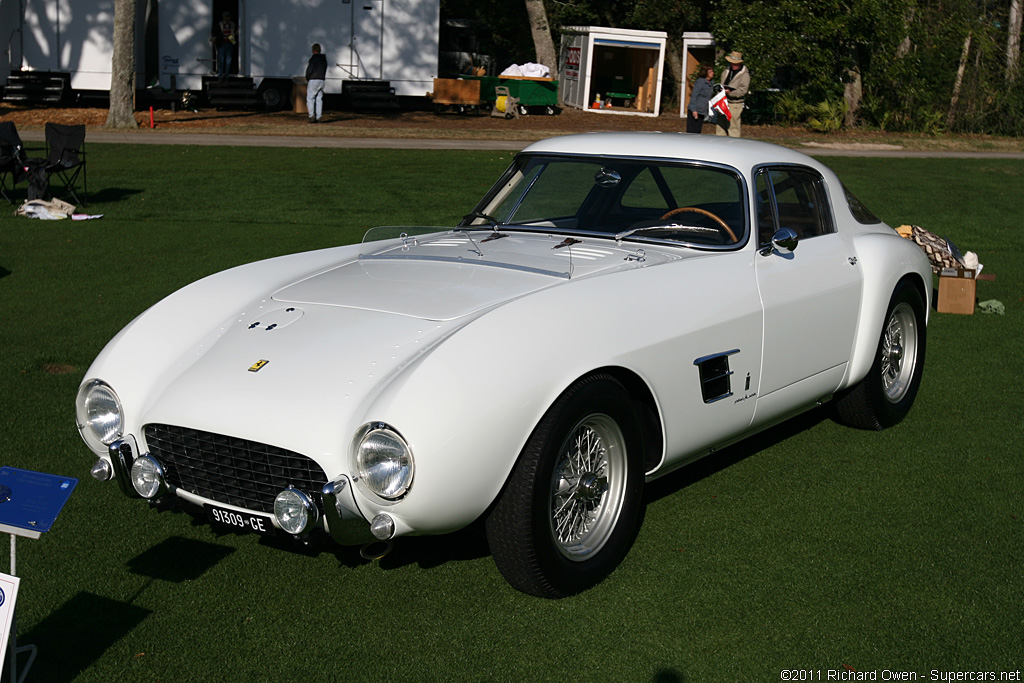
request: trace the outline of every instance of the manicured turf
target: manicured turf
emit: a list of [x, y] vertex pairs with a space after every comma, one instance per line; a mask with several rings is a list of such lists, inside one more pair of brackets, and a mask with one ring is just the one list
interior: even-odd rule
[[857, 195], [891, 225], [915, 222], [974, 250], [997, 281], [979, 283], [979, 299], [1000, 299], [1006, 316], [932, 314], [925, 379], [916, 406], [904, 423], [884, 433], [866, 433], [840, 427], [820, 410], [702, 461], [649, 486], [647, 518], [630, 556], [608, 580], [582, 595], [553, 603], [515, 592], [501, 579], [476, 528], [446, 537], [405, 539], [379, 564], [362, 561], [355, 550], [324, 546], [301, 553], [274, 547], [253, 536], [223, 535], [181, 513], [159, 513], [88, 477], [93, 459], [74, 429], [74, 394], [91, 360], [118, 329], [158, 299], [204, 275], [258, 258], [359, 240], [366, 227], [379, 224], [450, 224], [467, 211], [510, 159], [510, 153], [253, 149], [91, 145], [89, 163], [92, 222], [41, 222], [0, 214], [0, 464], [81, 478], [56, 527], [37, 541], [18, 541], [20, 641], [40, 647], [29, 681], [328, 681], [776, 681], [783, 669], [827, 671], [911, 671], [926, 680], [936, 671], [1015, 671], [1024, 668], [1024, 459], [1021, 454], [1024, 367], [1020, 205], [1024, 190], [1024, 161], [827, 159]]

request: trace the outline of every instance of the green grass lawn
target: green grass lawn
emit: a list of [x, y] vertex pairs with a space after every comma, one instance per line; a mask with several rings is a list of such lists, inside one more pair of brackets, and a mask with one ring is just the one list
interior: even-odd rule
[[890, 224], [917, 223], [976, 252], [997, 281], [979, 283], [978, 299], [1000, 299], [1006, 316], [932, 314], [924, 382], [915, 408], [904, 422], [887, 432], [871, 433], [844, 429], [819, 410], [702, 461], [649, 486], [647, 517], [633, 550], [612, 577], [584, 594], [556, 602], [521, 595], [503, 582], [476, 528], [441, 538], [402, 539], [382, 562], [363, 562], [355, 550], [324, 545], [302, 553], [273, 546], [254, 536], [222, 534], [182, 513], [159, 513], [88, 477], [94, 459], [74, 430], [74, 394], [91, 360], [121, 327], [157, 300], [201, 276], [251, 260], [359, 240], [370, 225], [450, 224], [464, 214], [510, 160], [510, 153], [175, 147], [90, 145], [90, 213], [104, 213], [101, 220], [46, 222], [0, 215], [0, 464], [78, 477], [81, 481], [53, 529], [38, 540], [18, 540], [20, 641], [40, 648], [29, 681], [450, 681], [777, 681], [783, 669], [857, 671], [910, 671], [929, 681], [932, 672], [1024, 670], [1024, 513], [1022, 288], [1024, 161], [827, 158], [859, 197]]

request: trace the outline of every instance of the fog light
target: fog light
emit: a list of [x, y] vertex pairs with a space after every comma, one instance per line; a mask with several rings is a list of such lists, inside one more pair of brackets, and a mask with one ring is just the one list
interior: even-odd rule
[[102, 482], [109, 481], [113, 474], [113, 469], [111, 465], [107, 460], [100, 458], [94, 464], [91, 469], [91, 475], [97, 480]]
[[166, 491], [166, 484], [164, 480], [164, 469], [158, 461], [149, 455], [143, 455], [136, 459], [131, 468], [131, 477], [133, 486], [140, 496], [147, 499], [154, 499]]
[[310, 498], [302, 491], [289, 486], [289, 488], [280, 492], [276, 497], [274, 503], [274, 514], [282, 529], [291, 535], [299, 535], [317, 523], [319, 515], [318, 510]]
[[382, 513], [375, 516], [371, 522], [371, 532], [374, 537], [381, 540], [388, 540], [394, 535], [395, 529], [395, 525], [393, 520], [388, 514]]

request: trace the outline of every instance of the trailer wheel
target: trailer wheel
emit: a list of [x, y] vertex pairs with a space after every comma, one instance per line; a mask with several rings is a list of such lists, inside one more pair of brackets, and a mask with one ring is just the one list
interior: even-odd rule
[[286, 99], [285, 94], [282, 87], [275, 84], [271, 84], [260, 88], [260, 96], [266, 109], [274, 111], [282, 108]]

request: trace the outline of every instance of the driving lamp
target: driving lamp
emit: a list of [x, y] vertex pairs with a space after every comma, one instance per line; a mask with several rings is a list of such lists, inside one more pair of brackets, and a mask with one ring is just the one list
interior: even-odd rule
[[302, 491], [290, 486], [276, 496], [274, 503], [274, 514], [281, 528], [286, 532], [293, 535], [299, 535], [317, 523], [319, 515], [318, 510], [310, 498]]
[[138, 494], [145, 499], [153, 499], [164, 493], [167, 488], [164, 477], [164, 470], [162, 466], [156, 459], [149, 455], [143, 455], [136, 459], [131, 468], [131, 476], [132, 484]]

